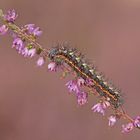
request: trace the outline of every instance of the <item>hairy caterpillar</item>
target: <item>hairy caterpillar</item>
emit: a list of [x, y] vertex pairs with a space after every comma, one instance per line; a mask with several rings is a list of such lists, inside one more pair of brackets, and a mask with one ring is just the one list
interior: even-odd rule
[[122, 105], [122, 100], [120, 91], [119, 91], [115, 88], [108, 84], [108, 83], [103, 77], [101, 74], [99, 74], [94, 66], [91, 67], [86, 61], [82, 54], [80, 53], [75, 49], [66, 47], [66, 45], [58, 45], [49, 51], [48, 57], [53, 61], [54, 61], [59, 65], [64, 62], [68, 64], [71, 68], [72, 67], [77, 74], [77, 75], [81, 77], [85, 80], [89, 79], [92, 80], [93, 83], [92, 88], [93, 88], [98, 92], [100, 96], [104, 96], [107, 99], [109, 99], [109, 102], [116, 108], [117, 108]]

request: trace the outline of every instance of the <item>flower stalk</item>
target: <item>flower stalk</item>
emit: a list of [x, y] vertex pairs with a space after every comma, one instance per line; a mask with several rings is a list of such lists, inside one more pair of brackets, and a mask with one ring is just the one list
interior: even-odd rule
[[[48, 66], [48, 70], [50, 71], [57, 72], [58, 68], [65, 72], [64, 73], [63, 77], [64, 77], [68, 74], [72, 73], [75, 77], [75, 79], [67, 82], [66, 85], [70, 93], [75, 95], [77, 100], [78, 105], [82, 106], [88, 103], [88, 94], [92, 92], [95, 95], [99, 97], [99, 103], [95, 104], [92, 108], [92, 111], [95, 112], [102, 114], [103, 116], [107, 113], [105, 113], [106, 109], [110, 108], [112, 109], [114, 113], [109, 117], [108, 118], [109, 122], [109, 126], [114, 126], [119, 119], [122, 118], [128, 121], [128, 124], [124, 125], [122, 125], [122, 132], [128, 132], [132, 130], [134, 128], [139, 128], [140, 130], [140, 116], [138, 116], [134, 119], [129, 116], [124, 110], [120, 101], [119, 93], [116, 90], [112, 95], [112, 87], [111, 87], [107, 90], [105, 89], [106, 85], [106, 82], [102, 81], [102, 78], [98, 75], [97, 74], [95, 78], [90, 78], [89, 74], [94, 74], [91, 76], [95, 76], [95, 74], [94, 70], [89, 69], [89, 67], [85, 62], [81, 61], [82, 57], [80, 53], [75, 55], [75, 49], [65, 49], [65, 47], [62, 47], [58, 49], [45, 49], [37, 42], [37, 38], [42, 34], [42, 32], [39, 27], [35, 27], [35, 25], [33, 24], [28, 24], [22, 27], [18, 27], [15, 23], [15, 21], [18, 16], [15, 11], [16, 10], [10, 10], [5, 14], [4, 15], [2, 10], [0, 10], [0, 22], [1, 20], [2, 24], [0, 27], [0, 35], [6, 34], [9, 30], [10, 34], [12, 31], [13, 43], [12, 48], [15, 48], [18, 52], [20, 54], [24, 56], [25, 57], [29, 57], [31, 58], [38, 54], [39, 57], [36, 64], [39, 66], [43, 66], [46, 62], [47, 59], [50, 59], [51, 61]], [[84, 90], [85, 86], [86, 87], [88, 88], [90, 92]]]

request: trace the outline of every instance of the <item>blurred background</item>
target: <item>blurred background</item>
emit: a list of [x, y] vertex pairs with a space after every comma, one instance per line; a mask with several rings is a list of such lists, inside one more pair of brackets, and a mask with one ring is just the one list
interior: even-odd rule
[[[135, 116], [140, 115], [140, 99], [140, 60], [140, 0], [108, 0], [106, 1], [100, 0], [22, 0], [0, 0], [0, 8], [4, 10], [13, 9], [17, 10], [19, 16], [16, 23], [21, 26], [30, 23], [34, 23], [42, 28], [43, 34], [39, 41], [45, 49], [52, 46], [56, 43], [69, 42], [74, 47], [78, 48], [82, 52], [94, 63], [95, 63], [99, 70], [105, 74], [107, 78], [111, 79], [117, 87], [121, 88], [124, 93], [125, 107], [130, 116]], [[125, 139], [130, 140], [137, 140], [140, 136], [140, 130], [134, 130], [129, 134], [121, 134], [121, 123], [127, 123], [123, 121], [118, 122], [118, 124], [112, 128], [108, 127], [108, 123], [107, 118], [92, 112], [91, 109], [92, 105], [96, 103], [95, 97], [90, 96], [89, 103], [83, 107], [79, 107], [74, 96], [68, 94], [65, 84], [71, 77], [60, 81], [60, 73], [52, 73], [47, 71], [47, 65], [43, 67], [39, 68], [36, 65], [36, 58], [32, 59], [26, 59], [21, 56], [13, 49], [11, 49], [12, 39], [7, 35], [5, 36], [0, 36], [0, 90], [0, 140], [92, 140], [94, 139], [121, 140]]]

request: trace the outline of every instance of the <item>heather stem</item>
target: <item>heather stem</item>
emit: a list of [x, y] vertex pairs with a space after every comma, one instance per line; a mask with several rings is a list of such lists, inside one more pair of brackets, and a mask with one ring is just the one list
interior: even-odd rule
[[[32, 44], [33, 44], [36, 49], [40, 49], [41, 50], [41, 54], [38, 54], [44, 56], [46, 58], [48, 57], [49, 49], [44, 49], [36, 40], [35, 36], [27, 34], [24, 30], [25, 29], [20, 28], [13, 22], [9, 22], [4, 19], [4, 16], [1, 9], [0, 12], [0, 19], [3, 23], [5, 25], [16, 34], [19, 35], [17, 36], [27, 41]], [[134, 118], [133, 120], [124, 110], [122, 106], [118, 107], [120, 108], [115, 108], [112, 104], [111, 106], [114, 111], [115, 111], [116, 115], [118, 114], [121, 118], [122, 116], [124, 120], [125, 119], [132, 123], [134, 122]], [[91, 79], [93, 83], [94, 84], [89, 85], [85, 84], [85, 86], [89, 88], [92, 91], [94, 89], [94, 85], [96, 85], [96, 81], [95, 81]], [[61, 68], [65, 69], [69, 74], [71, 72], [71, 68], [70, 70], [67, 66], [62, 65], [64, 66]], [[87, 77], [86, 74], [81, 71], [80, 71], [82, 75], [86, 76], [88, 79], [90, 77]], [[56, 57], [64, 58], [64, 56], [59, 55]], [[77, 71], [79, 71], [78, 67], [74, 66]], [[65, 57], [65, 61], [66, 59], [70, 64], [69, 59], [68, 61]], [[100, 88], [103, 90], [105, 89]], [[140, 127], [136, 127], [139, 128], [140, 130]], [[107, 100], [106, 97], [105, 100]], [[72, 63], [71, 65], [73, 65]]]
[[5, 21], [3, 17], [1, 15], [1, 19], [4, 24], [15, 33], [19, 35], [18, 36], [25, 39], [34, 45], [35, 48], [36, 46], [36, 48], [41, 50], [44, 54], [44, 56], [47, 56], [48, 54], [48, 50], [44, 49], [35, 39], [33, 36], [27, 34], [14, 23], [12, 23]]

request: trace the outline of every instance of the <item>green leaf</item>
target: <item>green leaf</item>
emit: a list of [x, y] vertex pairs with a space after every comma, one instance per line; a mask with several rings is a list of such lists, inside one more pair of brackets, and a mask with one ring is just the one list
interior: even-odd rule
[[37, 50], [36, 50], [38, 55], [43, 51], [42, 48], [37, 48]]
[[28, 44], [27, 47], [29, 50], [33, 48], [33, 45], [32, 44]]

